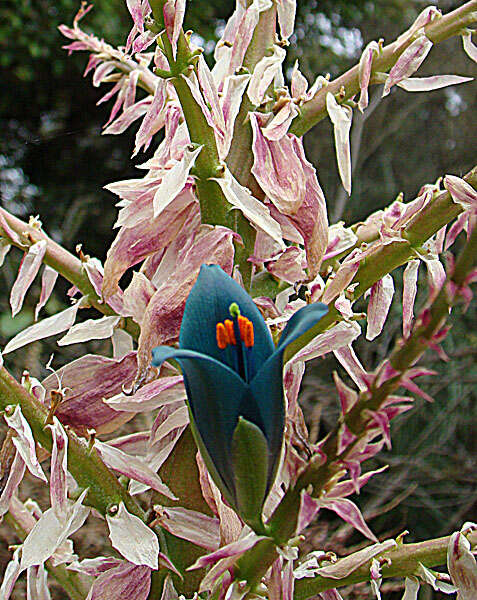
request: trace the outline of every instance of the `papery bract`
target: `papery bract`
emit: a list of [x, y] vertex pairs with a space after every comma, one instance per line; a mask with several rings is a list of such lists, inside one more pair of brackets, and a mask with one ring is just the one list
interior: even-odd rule
[[383, 90], [383, 97], [389, 94], [392, 86], [411, 76], [420, 66], [432, 48], [433, 43], [423, 34], [416, 38], [404, 51], [390, 71]]
[[[448, 570], [454, 584], [458, 589], [457, 600], [472, 600], [477, 591], [477, 565], [476, 560], [472, 553], [470, 543], [462, 532], [455, 532], [450, 538], [448, 547], [447, 558]], [[461, 529], [465, 530], [465, 526]]]
[[136, 565], [145, 565], [152, 569], [158, 569], [159, 551], [159, 543], [156, 534], [140, 519], [128, 511], [122, 501], [119, 505], [116, 515], [106, 515], [106, 519], [108, 524], [112, 546], [118, 550], [128, 561]]
[[10, 301], [13, 318], [21, 310], [25, 295], [39, 270], [46, 251], [47, 244], [46, 240], [41, 240], [31, 246], [22, 259], [16, 280], [11, 289]]

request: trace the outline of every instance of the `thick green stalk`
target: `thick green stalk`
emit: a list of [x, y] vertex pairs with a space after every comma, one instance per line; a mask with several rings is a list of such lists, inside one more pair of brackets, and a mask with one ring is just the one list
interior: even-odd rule
[[[398, 547], [382, 554], [385, 559], [389, 559], [390, 563], [383, 564], [381, 571], [383, 578], [412, 576], [418, 569], [421, 562], [425, 567], [431, 568], [445, 564], [450, 536], [448, 536], [418, 543], [397, 545]], [[356, 584], [370, 580], [370, 560], [348, 576], [339, 580], [318, 576], [311, 578], [304, 578], [295, 582], [294, 600], [306, 600], [323, 591], [337, 587]], [[477, 545], [477, 532], [473, 532], [467, 536], [473, 548]]]
[[[465, 279], [477, 263], [477, 229], [474, 230], [455, 264], [454, 271], [449, 274], [443, 287], [428, 309], [428, 314], [424, 323], [417, 322], [407, 340], [399, 340], [390, 358], [390, 364], [397, 372], [396, 376], [360, 395], [360, 399], [346, 415], [345, 422], [349, 429], [359, 437], [365, 432], [370, 418], [367, 411], [379, 409], [386, 398], [397, 390], [406, 371], [417, 361], [427, 348], [434, 335], [438, 333], [449, 314], [449, 310], [458, 298], [454, 298], [449, 291], [449, 284], [458, 289], [464, 285]], [[345, 454], [338, 455], [338, 430], [340, 423], [328, 435], [321, 447], [321, 452], [328, 458], [324, 465], [311, 462], [298, 479], [294, 487], [288, 490], [269, 522], [268, 526], [273, 539], [280, 544], [285, 544], [294, 533], [301, 500], [301, 491], [311, 485], [313, 489], [313, 495], [317, 497], [330, 486], [338, 473], [342, 468], [342, 461], [346, 459], [346, 454], [352, 450], [354, 443], [347, 447]], [[276, 550], [273, 543], [266, 541], [258, 545], [240, 559], [239, 564], [240, 577], [247, 580], [253, 585], [257, 582], [276, 557]], [[327, 588], [336, 586], [336, 579], [334, 585]]]
[[[425, 241], [463, 212], [462, 207], [453, 202], [449, 192], [443, 192], [438, 195], [406, 225], [403, 237], [407, 242], [395, 242], [382, 246], [377, 252], [366, 259], [361, 263], [353, 281], [360, 283], [353, 293], [354, 299], [358, 299], [379, 280], [385, 275], [407, 262], [415, 253]], [[291, 359], [294, 355], [314, 338], [332, 325], [335, 321], [340, 320], [340, 314], [334, 306], [330, 306], [328, 314], [314, 327], [308, 332], [290, 345], [285, 352], [285, 362]], [[477, 188], [477, 167], [474, 167], [464, 178], [472, 187]]]
[[[359, 92], [359, 67], [356, 65], [317, 92], [315, 96], [300, 107], [300, 113], [293, 121], [290, 132], [298, 136], [302, 136], [317, 123], [327, 117], [326, 102], [326, 96], [329, 91], [335, 95], [340, 94], [340, 102], [349, 99]], [[435, 44], [439, 43], [453, 36], [457, 35], [464, 29], [472, 25], [477, 19], [477, 0], [471, 0], [453, 11], [436, 19], [424, 28], [426, 36]], [[373, 72], [386, 72], [395, 64], [404, 51], [415, 38], [411, 38], [402, 42], [397, 40], [383, 48], [373, 61]]]
[[[223, 165], [219, 157], [214, 130], [208, 123], [200, 107], [194, 98], [191, 91], [184, 78], [188, 71], [196, 68], [194, 56], [190, 49], [185, 35], [182, 31], [178, 43], [177, 54], [174, 59], [170, 42], [165, 32], [161, 37], [161, 44], [169, 64], [171, 79], [180, 101], [190, 138], [192, 143], [203, 146], [201, 151], [196, 160], [193, 172], [196, 179], [196, 189], [200, 205], [202, 222], [214, 225], [223, 225], [238, 232], [243, 241], [243, 245], [236, 244], [235, 263], [239, 266], [246, 285], [250, 286], [251, 266], [247, 259], [253, 252], [253, 231], [250, 225], [238, 211], [231, 211], [230, 207], [217, 182], [212, 180], [220, 175], [223, 170]], [[154, 16], [158, 15], [161, 2], [158, 1]]]
[[218, 176], [220, 172], [221, 165], [216, 144], [214, 131], [207, 122], [202, 110], [193, 97], [189, 87], [181, 76], [175, 77], [172, 81], [179, 98], [187, 125], [191, 142], [204, 146], [196, 160], [194, 171], [196, 179], [196, 188], [200, 204], [202, 222], [214, 225], [221, 225], [233, 228], [233, 217], [229, 210], [229, 206], [217, 182], [209, 180]]

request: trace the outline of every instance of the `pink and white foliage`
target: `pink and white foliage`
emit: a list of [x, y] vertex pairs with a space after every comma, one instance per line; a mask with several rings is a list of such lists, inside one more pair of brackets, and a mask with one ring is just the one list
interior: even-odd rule
[[270, 141], [263, 136], [261, 129], [265, 122], [263, 113], [250, 113], [250, 121], [253, 133], [253, 149], [254, 161], [252, 172], [265, 193], [281, 213], [287, 215], [295, 215], [304, 201], [306, 192], [305, 179], [302, 163], [296, 155], [293, 145], [293, 137], [289, 135], [284, 136], [280, 141]]
[[118, 507], [116, 514], [111, 515], [107, 514], [106, 519], [109, 530], [109, 535], [112, 545], [126, 560], [135, 565], [141, 566], [142, 565], [154, 570], [158, 570], [159, 550], [159, 543], [156, 534], [138, 517], [130, 513], [126, 508], [122, 501]]
[[119, 323], [120, 317], [118, 316], [105, 316], [98, 319], [90, 319], [72, 326], [65, 335], [57, 342], [59, 346], [62, 346], [76, 343], [80, 343], [95, 339], [104, 339], [111, 338], [114, 332], [115, 327]]
[[219, 520], [208, 516], [202, 513], [181, 507], [160, 507], [156, 506], [155, 509], [157, 516], [156, 520], [161, 526], [174, 535], [187, 540], [207, 550], [217, 550], [220, 545], [220, 527]]
[[477, 589], [477, 562], [471, 550], [471, 545], [465, 535], [466, 531], [470, 531], [475, 530], [476, 525], [472, 523], [465, 523], [460, 531], [453, 533], [449, 541], [447, 556], [447, 567], [453, 583], [457, 589], [457, 600], [471, 600]]
[[405, 587], [404, 594], [401, 600], [417, 600], [420, 587], [420, 581], [415, 577], [405, 577]]
[[411, 92], [419, 92], [430, 91], [453, 85], [455, 85], [473, 80], [473, 78], [457, 76], [458, 75], [437, 75], [433, 76], [420, 78], [407, 78], [402, 80], [395, 85], [397, 85], [406, 91]]
[[152, 103], [152, 97], [147, 97], [144, 99], [139, 101], [128, 107], [113, 121], [107, 125], [103, 132], [103, 134], [117, 135], [122, 133], [135, 121], [147, 113]]
[[282, 96], [280, 99], [281, 107], [276, 113], [271, 115], [265, 126], [262, 129], [262, 135], [271, 141], [278, 141], [286, 134], [293, 120], [298, 114], [298, 110], [296, 105], [292, 98]]
[[338, 168], [343, 187], [350, 196], [351, 193], [351, 153], [349, 135], [351, 127], [352, 117], [352, 109], [348, 106], [338, 104], [332, 93], [327, 93], [326, 98], [326, 107], [331, 121], [334, 127], [334, 132], [335, 146]]
[[171, 412], [165, 420], [158, 423], [156, 419], [151, 430], [151, 434], [149, 442], [151, 446], [153, 446], [162, 440], [172, 432], [176, 430], [185, 428], [190, 422], [189, 414], [187, 406], [185, 405], [183, 401], [177, 401], [171, 408]]
[[373, 57], [379, 53], [379, 46], [377, 42], [371, 41], [364, 50], [359, 61], [359, 80], [361, 93], [359, 98], [358, 107], [362, 113], [368, 105], [368, 89], [371, 77]]
[[43, 270], [41, 282], [42, 282], [41, 289], [40, 297], [38, 302], [35, 308], [35, 322], [38, 318], [39, 312], [45, 305], [50, 297], [55, 285], [58, 275], [56, 271], [47, 265], [46, 264]]
[[90, 589], [87, 600], [109, 600], [112, 598], [124, 598], [124, 600], [147, 600], [149, 594], [151, 583], [151, 568], [146, 565], [138, 565], [128, 562], [121, 562], [120, 564], [99, 574]]
[[394, 282], [392, 275], [388, 274], [372, 286], [370, 296], [368, 307], [368, 319], [366, 337], [367, 341], [371, 341], [380, 334], [385, 322], [391, 305], [394, 294]]
[[293, 560], [285, 560], [281, 555], [274, 563], [273, 563], [267, 586], [269, 600], [293, 600], [294, 584], [295, 578], [293, 570]]
[[292, 70], [290, 90], [291, 96], [298, 105], [302, 104], [304, 101], [311, 100], [319, 90], [328, 84], [329, 80], [321, 75], [317, 77], [311, 87], [308, 86], [308, 82], [299, 69], [298, 61], [296, 61]]
[[218, 145], [219, 155], [221, 159], [225, 159], [229, 152], [233, 136], [235, 121], [239, 111], [243, 95], [250, 79], [250, 74], [244, 74], [240, 75], [231, 75], [225, 78], [221, 96], [219, 98], [220, 106], [225, 124], [224, 138], [218, 137], [217, 141]]
[[242, 532], [243, 526], [242, 522], [233, 509], [228, 506], [223, 500], [220, 492], [210, 476], [199, 452], [196, 456], [197, 465], [199, 470], [199, 481], [201, 488], [202, 494], [207, 504], [219, 521], [220, 546], [226, 545], [237, 540]]
[[312, 164], [306, 159], [302, 140], [292, 135], [293, 148], [303, 168], [305, 187], [305, 193], [302, 204], [294, 214], [288, 216], [303, 237], [307, 260], [309, 278], [313, 279], [318, 273], [328, 244], [328, 222], [326, 200], [318, 180], [316, 171]]
[[[87, 355], [71, 362], [40, 383], [25, 375], [22, 384], [53, 413], [50, 488], [51, 507], [44, 512], [35, 503], [29, 513], [15, 495], [26, 468], [45, 481], [32, 432], [19, 407], [5, 415], [16, 451], [0, 497], [0, 515], [9, 510], [28, 524], [26, 539], [9, 564], [0, 593], [8, 597], [19, 573], [27, 568], [27, 596], [48, 599], [44, 562], [52, 557], [52, 565], [70, 563], [70, 570], [95, 577], [86, 600], [106, 600], [113, 597], [144, 600], [150, 595], [152, 570], [176, 567], [160, 552], [157, 534], [140, 516], [134, 497], [152, 490], [179, 502], [158, 474], [174, 450], [190, 420], [183, 377], [167, 363], [160, 372], [149, 367], [152, 346], [177, 343], [185, 303], [202, 264], [218, 264], [243, 285], [248, 285], [246, 273], [239, 271], [234, 250], [243, 242], [231, 228], [202, 224], [194, 177], [201, 177], [200, 165], [213, 154], [213, 177], [230, 208], [240, 211], [257, 232], [251, 263], [253, 276], [262, 275], [280, 291], [276, 296], [254, 298], [276, 339], [294, 313], [308, 302], [322, 301], [334, 307], [324, 329], [284, 367], [286, 422], [281, 464], [262, 512], [266, 522], [309, 465], [337, 468], [337, 475], [314, 498], [312, 486], [302, 490], [297, 534], [323, 509], [329, 509], [368, 538], [376, 540], [359, 509], [349, 498], [378, 472], [361, 473], [362, 463], [391, 445], [390, 421], [412, 407], [412, 398], [391, 394], [377, 406], [365, 403], [384, 382], [396, 382], [409, 391], [431, 400], [413, 381], [432, 372], [414, 365], [398, 373], [387, 358], [373, 373], [364, 368], [351, 345], [362, 333], [353, 307], [361, 269], [383, 250], [408, 247], [406, 228], [419, 213], [443, 196], [438, 184], [422, 188], [415, 199], [405, 204], [401, 197], [356, 226], [328, 225], [326, 202], [314, 166], [306, 159], [302, 140], [289, 132], [320, 90], [333, 126], [338, 168], [344, 188], [351, 194], [350, 132], [354, 99], [345, 100], [347, 90], [326, 94], [328, 79], [320, 76], [310, 88], [295, 64], [288, 91], [282, 74], [286, 43], [294, 29], [296, 0], [239, 0], [215, 50], [212, 70], [201, 55], [194, 56], [177, 80], [186, 85], [213, 141], [189, 131], [190, 117], [173, 80], [157, 76], [171, 68], [159, 44], [155, 52], [144, 52], [159, 36], [148, 29], [149, 0], [126, 0], [134, 24], [124, 48], [116, 49], [80, 29], [79, 22], [90, 8], [83, 6], [71, 27], [59, 28], [72, 41], [66, 49], [91, 52], [85, 74], [93, 72], [93, 85], [113, 84], [98, 102], [114, 101], [104, 133], [118, 134], [140, 119], [133, 154], [148, 148], [163, 127], [164, 139], [143, 166], [144, 177], [109, 184], [107, 188], [119, 197], [118, 234], [107, 255], [104, 271], [99, 260], [81, 257], [81, 271], [105, 306], [105, 315], [75, 324], [78, 309], [89, 306], [89, 297], [17, 334], [6, 346], [4, 354], [47, 336], [67, 332], [58, 342], [60, 346], [97, 339], [112, 339], [114, 358]], [[189, 569], [208, 569], [197, 591], [208, 591], [221, 600], [238, 600], [250, 594], [246, 584], [235, 580], [237, 560], [260, 544], [270, 546], [270, 538], [252, 531], [224, 501], [198, 455], [200, 487], [213, 516], [176, 505], [155, 507], [157, 524], [175, 536], [208, 550]], [[68, 446], [74, 436], [89, 436], [91, 448], [108, 468], [130, 479], [123, 501], [109, 505], [105, 515], [112, 545], [126, 560], [104, 557], [78, 562], [69, 537], [83, 524], [89, 512], [85, 488], [75, 503], [68, 496]], [[419, 262], [426, 262], [431, 302], [447, 279], [439, 257], [464, 229], [469, 235], [475, 225], [477, 197], [470, 183], [449, 174], [443, 184], [463, 212], [455, 222], [404, 259], [403, 338], [411, 336]], [[324, 439], [312, 444], [298, 399], [306, 361], [332, 352], [359, 389], [351, 389], [334, 374], [341, 412], [335, 431], [335, 457], [327, 456]], [[293, 570], [297, 550], [284, 544], [277, 548], [278, 555], [264, 580], [270, 600], [292, 600], [295, 578], [319, 575], [340, 580], [371, 560], [370, 579], [379, 598], [380, 556], [397, 544], [390, 539], [331, 564], [322, 564], [324, 553], [312, 553]], [[427, 91], [470, 80], [453, 74], [412, 78], [433, 45], [423, 28], [441, 17], [439, 10], [429, 6], [396, 44], [406, 48], [388, 74], [383, 96], [396, 84], [408, 91]], [[0, 210], [0, 260], [13, 242], [26, 253], [11, 293], [12, 312], [16, 314], [46, 255], [46, 239], [30, 245], [7, 223], [7, 213]], [[449, 546], [449, 568], [462, 600], [469, 600], [476, 567], [464, 532], [455, 533]], [[371, 341], [381, 333], [392, 303], [394, 286], [392, 274], [385, 274], [371, 287], [366, 338]], [[163, 5], [165, 33], [177, 58], [186, 0], [167, 0]], [[357, 69], [361, 112], [368, 106], [368, 90], [381, 45], [373, 41], [365, 48]], [[236, 130], [251, 125], [252, 179], [248, 181], [234, 170]], [[276, 34], [266, 53], [251, 60], [246, 54], [261, 18], [276, 17]], [[94, 436], [111, 433], [140, 412], [142, 431], [104, 441]], [[36, 316], [47, 301], [56, 282], [57, 271], [45, 268]], [[422, 566], [417, 575], [437, 589], [451, 590], [450, 585]], [[449, 294], [470, 299], [468, 285], [477, 276], [471, 271], [461, 289], [449, 288]], [[161, 600], [179, 599], [168, 575]], [[469, 30], [462, 31], [464, 50], [476, 60]], [[448, 331], [443, 326], [427, 344], [435, 350]], [[121, 278], [132, 267], [138, 268], [125, 291], [120, 288]], [[417, 595], [416, 579], [407, 579], [405, 600]], [[416, 320], [426, 324], [430, 314], [427, 305]], [[322, 593], [323, 598], [338, 599], [340, 594], [334, 589]], [[358, 412], [363, 427], [357, 432], [351, 422]], [[250, 111], [237, 122], [238, 111], [248, 103]], [[69, 297], [80, 294], [81, 283], [76, 280]], [[148, 94], [137, 98], [138, 86]]]
[[22, 480], [25, 473], [26, 467], [19, 451], [17, 450], [9, 471], [8, 477], [3, 485], [3, 488], [0, 494], [0, 518], [9, 511], [10, 503]]
[[0, 588], [0, 598], [7, 600], [11, 597], [15, 584], [18, 578], [21, 573], [20, 563], [20, 559], [21, 547], [18, 547], [14, 552], [11, 561], [7, 565], [5, 571], [3, 575], [3, 579], [2, 584]]
[[446, 175], [444, 179], [444, 185], [450, 194], [454, 202], [458, 204], [466, 211], [477, 212], [477, 194], [474, 188], [461, 178], [451, 175]]
[[364, 368], [351, 345], [350, 343], [333, 351], [335, 356], [351, 378], [360, 390], [363, 391], [367, 389], [369, 381], [368, 374]]
[[323, 333], [318, 335], [308, 344], [301, 349], [293, 358], [294, 361], [304, 361], [313, 359], [341, 349], [348, 346], [361, 335], [361, 327], [356, 321], [342, 321]]
[[154, 195], [153, 202], [153, 217], [157, 218], [185, 188], [191, 167], [193, 167], [197, 157], [202, 150], [202, 146], [185, 149], [182, 159], [176, 163], [172, 168], [165, 173]]
[[10, 340], [1, 353], [5, 354], [11, 352], [35, 341], [43, 339], [47, 337], [61, 333], [68, 329], [74, 324], [79, 307], [79, 303], [67, 308], [62, 311], [44, 319], [24, 329]]
[[279, 24], [281, 37], [286, 40], [290, 37], [294, 30], [297, 0], [277, 0], [276, 5], [277, 3], [278, 22]]
[[51, 506], [57, 518], [61, 519], [62, 515], [65, 514], [68, 508], [67, 463], [68, 439], [64, 429], [56, 417], [53, 424], [49, 427], [52, 433], [52, 441], [50, 485], [50, 500]]
[[75, 502], [69, 501], [64, 510], [60, 512], [52, 508], [44, 512], [26, 537], [22, 547], [21, 570], [25, 569], [35, 565], [43, 564], [47, 560], [67, 541], [70, 536], [82, 526], [88, 515], [90, 510], [88, 507], [83, 506], [83, 502], [87, 494], [88, 490], [84, 490]]
[[12, 415], [5, 414], [5, 419], [6, 423], [16, 434], [12, 439], [13, 443], [30, 473], [36, 477], [46, 482], [47, 480], [43, 470], [38, 460], [36, 452], [36, 447], [31, 428], [24, 416], [19, 405], [16, 405]]
[[10, 297], [10, 302], [13, 317], [21, 310], [25, 296], [40, 268], [46, 251], [47, 244], [46, 240], [42, 240], [32, 245], [24, 256], [21, 262], [16, 280], [12, 287]]
[[177, 48], [177, 44], [183, 23], [185, 12], [186, 0], [167, 0], [163, 6], [163, 13], [166, 32], [172, 47], [174, 57], [176, 56]]
[[259, 19], [260, 13], [271, 8], [272, 4], [271, 0], [254, 0], [246, 7], [241, 0], [237, 0], [235, 11], [229, 20], [226, 26], [222, 37], [217, 44], [214, 53], [215, 64], [212, 73], [215, 80], [219, 88], [226, 77], [232, 75], [242, 66], [245, 54], [252, 38], [252, 36]]
[[282, 64], [286, 55], [286, 51], [278, 46], [274, 45], [271, 55], [263, 57], [257, 64], [254, 70], [247, 89], [247, 95], [254, 106], [259, 106], [264, 100], [267, 90], [277, 75], [281, 70]]
[[346, 577], [373, 558], [397, 546], [395, 540], [387, 540], [384, 542], [374, 544], [339, 560], [336, 563], [324, 566], [320, 566], [319, 560], [323, 553], [318, 552], [310, 554], [308, 559], [305, 559], [295, 571], [295, 577], [300, 578], [318, 575], [335, 579], [340, 579]]
[[469, 57], [475, 62], [477, 62], [477, 49], [476, 45], [472, 41], [472, 35], [473, 31], [467, 28], [462, 34], [462, 38], [463, 46], [464, 50]]
[[103, 461], [109, 468], [138, 482], [142, 483], [167, 497], [172, 500], [177, 499], [156, 473], [152, 470], [143, 459], [129, 454], [104, 442], [96, 440], [95, 447]]
[[416, 72], [432, 48], [432, 42], [423, 34], [417, 37], [404, 51], [390, 71], [383, 90], [383, 97], [389, 94], [392, 86], [408, 78]]
[[283, 240], [281, 228], [279, 224], [271, 215], [269, 209], [252, 195], [248, 188], [241, 186], [228, 169], [223, 177], [215, 179], [221, 188], [227, 201], [235, 208], [241, 211], [253, 226], [270, 236], [284, 251], [285, 247]]
[[[145, 151], [149, 146], [154, 136], [164, 125], [164, 116], [163, 111], [166, 100], [166, 82], [160, 78], [157, 83], [153, 99], [149, 106], [138, 131], [135, 138], [134, 157], [143, 147]], [[130, 106], [125, 106], [126, 110]]]
[[47, 577], [47, 572], [43, 564], [37, 566], [33, 566], [27, 569], [27, 600], [52, 600], [48, 586]]
[[457, 588], [453, 585], [452, 585], [450, 576], [444, 573], [438, 573], [426, 567], [421, 563], [418, 563], [418, 567], [416, 573], [422, 581], [430, 585], [435, 591], [450, 594], [457, 592]]
[[420, 261], [418, 260], [410, 260], [406, 266], [403, 276], [403, 298], [402, 302], [403, 312], [403, 335], [405, 339], [409, 336], [411, 329], [412, 321], [414, 314], [414, 304], [417, 292], [417, 284], [418, 272]]
[[[308, 496], [305, 491], [302, 497], [302, 505], [304, 512], [306, 509], [307, 519], [312, 519], [321, 508], [332, 510], [341, 518], [362, 533], [364, 536], [373, 541], [377, 541], [376, 537], [368, 527], [358, 507], [351, 501], [346, 498], [329, 498], [326, 496], [320, 499], [314, 499]], [[302, 516], [302, 520], [298, 522], [303, 526], [307, 522]]]
[[136, 413], [150, 411], [170, 404], [174, 404], [186, 398], [182, 375], [177, 376], [173, 375], [159, 378], [144, 385], [133, 394], [122, 392], [108, 399], [104, 400], [107, 405], [116, 410]]
[[126, 3], [128, 10], [133, 20], [134, 25], [128, 36], [126, 44], [126, 50], [128, 51], [131, 47], [135, 38], [144, 33], [144, 21], [146, 16], [148, 16], [151, 11], [149, 0], [127, 0]]
[[253, 532], [245, 533], [236, 541], [226, 545], [211, 553], [200, 557], [196, 560], [194, 564], [187, 568], [188, 570], [192, 570], [218, 564], [225, 559], [233, 558], [235, 560], [247, 550], [255, 546], [260, 540], [265, 539], [265, 536], [258, 535]]
[[[126, 270], [161, 250], [172, 242], [182, 228], [192, 217], [197, 210], [196, 201], [191, 191], [187, 188], [179, 195], [154, 218], [146, 218], [138, 223], [132, 228], [123, 226], [108, 252], [105, 264], [103, 288], [103, 296], [107, 298], [117, 292], [119, 280]], [[147, 204], [151, 206], [154, 196], [147, 200]]]
[[88, 429], [93, 429], [99, 433], [107, 433], [113, 431], [133, 417], [130, 413], [115, 411], [106, 404], [105, 400], [120, 393], [124, 386], [131, 386], [137, 371], [136, 353], [132, 352], [119, 359], [114, 359], [97, 355], [85, 355], [60, 368], [56, 373], [49, 376], [42, 381], [48, 400], [51, 392], [58, 389], [58, 379], [60, 380], [65, 391], [63, 400], [57, 408], [55, 414], [63, 425], [67, 425], [79, 433], [85, 434]]

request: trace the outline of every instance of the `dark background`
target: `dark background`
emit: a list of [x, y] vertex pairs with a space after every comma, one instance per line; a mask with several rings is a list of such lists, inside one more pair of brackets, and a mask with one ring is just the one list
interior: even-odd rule
[[[88, 55], [78, 52], [68, 58], [61, 46], [67, 42], [56, 29], [60, 23], [70, 24], [79, 4], [72, 0], [7, 0], [0, 10], [0, 64], [2, 93], [0, 97], [0, 187], [2, 206], [19, 216], [39, 215], [48, 234], [71, 250], [81, 241], [84, 251], [103, 260], [115, 233], [111, 228], [116, 216], [115, 197], [101, 188], [109, 182], [141, 175], [133, 166], [144, 161], [153, 151], [130, 160], [137, 124], [120, 136], [101, 136], [101, 128], [109, 116], [110, 104], [95, 105], [108, 86], [97, 89], [81, 77]], [[432, 406], [416, 399], [416, 409], [393, 423], [393, 451], [381, 454], [376, 463], [392, 465], [388, 472], [371, 481], [359, 501], [372, 527], [382, 537], [410, 529], [409, 541], [449, 534], [472, 516], [475, 507], [476, 439], [475, 383], [477, 379], [476, 357], [475, 308], [452, 319], [453, 328], [443, 344], [452, 361], [446, 365], [430, 354], [425, 361], [440, 373], [424, 387], [437, 400]], [[475, 112], [475, 87], [472, 83], [424, 94], [410, 94], [398, 89], [380, 103], [365, 122], [355, 110], [354, 140], [361, 129], [361, 141], [353, 146], [353, 195], [347, 201], [338, 180], [331, 127], [325, 119], [305, 137], [308, 156], [318, 170], [333, 222], [342, 218], [349, 224], [390, 203], [401, 190], [410, 201], [422, 185], [448, 173], [462, 175], [472, 167], [475, 155], [473, 119]], [[310, 84], [318, 74], [334, 76], [356, 63], [365, 44], [381, 36], [389, 43], [409, 25], [426, 4], [413, 0], [299, 2], [296, 31], [291, 44], [286, 71], [290, 71], [296, 57]], [[332, 357], [316, 362], [305, 380], [303, 402], [314, 435], [321, 437], [336, 420], [339, 406], [329, 373], [338, 366]], [[7, 299], [21, 255], [13, 250], [0, 271], [0, 346], [31, 322], [40, 287], [35, 283], [20, 314], [12, 321]], [[100, 0], [81, 25], [112, 44], [123, 44], [132, 23], [122, 0]], [[235, 2], [194, 0], [188, 2], [185, 27], [201, 33], [207, 51], [233, 9]], [[443, 73], [475, 76], [475, 66], [463, 52], [460, 39], [453, 39], [433, 49], [420, 70], [419, 76]], [[367, 369], [372, 369], [389, 350], [400, 332], [401, 308], [399, 300], [401, 273], [396, 273], [396, 300], [383, 334], [372, 343], [358, 342], [357, 352]], [[18, 376], [25, 367], [37, 378], [45, 375], [44, 366], [50, 354], [59, 350], [52, 339], [26, 347], [6, 357], [6, 365]], [[341, 550], [347, 545], [363, 541], [338, 522], [322, 519], [312, 533], [314, 547]], [[45, 314], [56, 312], [65, 302], [66, 283], [59, 282]], [[56, 355], [57, 366], [79, 356], [79, 347], [69, 346]], [[0, 529], [0, 561], [8, 561], [11, 536]], [[108, 345], [97, 341], [83, 350], [110, 353]], [[461, 2], [438, 2], [443, 13], [457, 7]], [[390, 585], [386, 598], [395, 598]], [[418, 300], [425, 298], [425, 285]]]

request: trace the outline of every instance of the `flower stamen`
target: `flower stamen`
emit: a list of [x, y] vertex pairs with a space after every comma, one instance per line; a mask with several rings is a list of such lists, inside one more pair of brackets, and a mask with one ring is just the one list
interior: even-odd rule
[[223, 323], [219, 322], [216, 326], [216, 338], [218, 347], [222, 350], [226, 349], [229, 344], [229, 338], [227, 330]]
[[224, 322], [225, 327], [228, 335], [229, 343], [229, 344], [234, 345], [236, 345], [236, 341], [233, 323], [230, 319], [226, 319]]
[[247, 318], [241, 315], [239, 315], [237, 319], [240, 332], [240, 336], [242, 341], [243, 341], [246, 348], [251, 348], [254, 344], [254, 334], [253, 323]]

